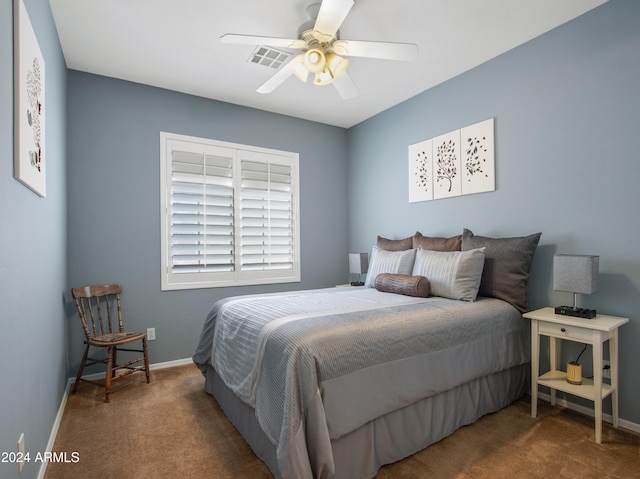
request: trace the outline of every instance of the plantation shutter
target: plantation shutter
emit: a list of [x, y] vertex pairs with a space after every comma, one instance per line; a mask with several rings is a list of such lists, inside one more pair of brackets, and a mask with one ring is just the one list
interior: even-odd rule
[[233, 271], [235, 267], [234, 262], [234, 211], [233, 152], [218, 151], [198, 153], [178, 150], [172, 150], [171, 203], [171, 266], [174, 274], [191, 273]]
[[162, 270], [161, 285], [163, 290], [280, 283], [300, 281], [298, 154], [294, 153], [166, 133], [161, 133]]
[[294, 238], [293, 211], [292, 166], [269, 161], [241, 160], [241, 224], [240, 228], [241, 266], [243, 271], [292, 269], [294, 260], [293, 244]]

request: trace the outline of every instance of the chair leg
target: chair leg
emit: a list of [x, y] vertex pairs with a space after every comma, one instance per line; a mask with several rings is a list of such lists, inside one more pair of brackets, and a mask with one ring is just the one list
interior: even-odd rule
[[143, 340], [143, 346], [144, 360], [145, 366], [146, 382], [150, 384], [150, 374], [149, 361], [148, 356], [147, 341], [146, 337], [143, 337], [142, 342]]
[[117, 347], [114, 347], [113, 350], [112, 363], [111, 361], [112, 367], [112, 373], [111, 377], [113, 378], [116, 376], [117, 370], [117, 351], [118, 351]]
[[71, 391], [71, 394], [75, 394], [77, 391], [80, 380], [82, 376], [83, 371], [88, 354], [90, 345], [88, 343], [85, 348], [85, 349], [81, 362], [74, 384]]
[[109, 404], [110, 398], [111, 381], [113, 370], [113, 353], [114, 347], [109, 347], [108, 350], [106, 365], [107, 367], [105, 378], [105, 402]]

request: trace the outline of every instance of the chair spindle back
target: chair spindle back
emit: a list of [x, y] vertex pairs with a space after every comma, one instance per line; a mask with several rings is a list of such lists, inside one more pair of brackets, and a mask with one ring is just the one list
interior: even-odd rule
[[117, 284], [110, 285], [88, 286], [85, 287], [72, 289], [72, 293], [85, 335], [87, 339], [93, 338], [111, 333], [124, 331], [121, 308], [120, 297], [122, 290], [121, 286]]

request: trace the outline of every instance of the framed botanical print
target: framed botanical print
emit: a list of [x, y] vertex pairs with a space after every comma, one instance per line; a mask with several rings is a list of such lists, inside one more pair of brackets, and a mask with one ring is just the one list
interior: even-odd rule
[[494, 117], [418, 143], [409, 145], [409, 203], [418, 202], [484, 192], [495, 191]]
[[46, 196], [46, 164], [45, 141], [45, 67], [43, 57], [36, 38], [34, 30], [26, 10], [23, 0], [14, 0], [14, 7], [14, 132], [14, 177], [42, 197]]

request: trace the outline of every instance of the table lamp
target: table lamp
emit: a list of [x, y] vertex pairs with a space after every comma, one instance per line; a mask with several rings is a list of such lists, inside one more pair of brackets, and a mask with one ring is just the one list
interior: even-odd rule
[[361, 279], [362, 274], [366, 274], [368, 270], [368, 253], [349, 253], [349, 268], [350, 274], [358, 276], [358, 280], [351, 282], [351, 286], [362, 286], [365, 284]]
[[581, 308], [577, 308], [577, 294], [592, 294], [597, 292], [597, 282], [599, 263], [599, 256], [587, 255], [555, 255], [553, 265], [554, 269], [553, 274], [553, 289], [557, 291], [570, 292], [574, 294], [573, 306], [559, 306], [555, 308], [555, 314], [585, 318], [590, 319], [596, 317], [596, 310]]

